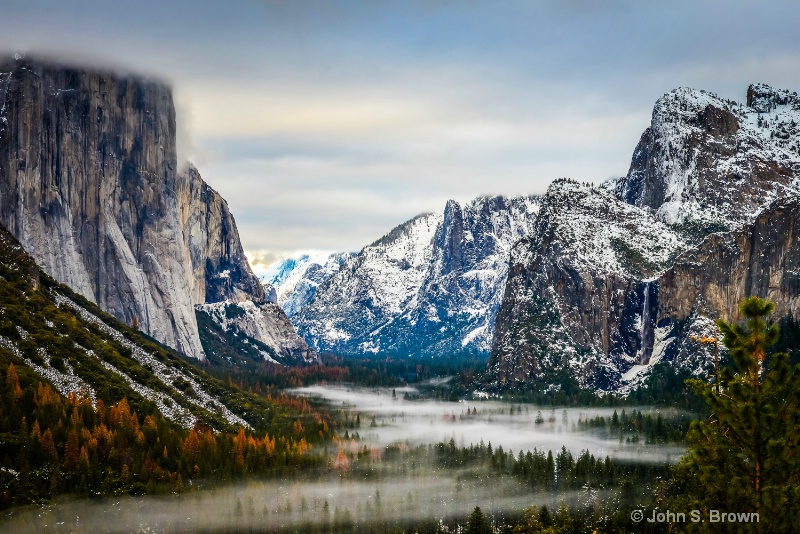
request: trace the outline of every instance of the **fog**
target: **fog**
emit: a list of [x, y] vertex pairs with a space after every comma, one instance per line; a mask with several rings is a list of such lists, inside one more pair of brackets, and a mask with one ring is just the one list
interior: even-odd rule
[[17, 533], [66, 532], [150, 533], [267, 530], [331, 524], [343, 520], [345, 513], [353, 523], [417, 521], [423, 519], [439, 520], [466, 516], [478, 505], [489, 517], [506, 512], [519, 513], [533, 504], [555, 506], [566, 498], [589, 505], [601, 496], [595, 491], [560, 494], [557, 501], [548, 494], [530, 494], [522, 486], [510, 481], [460, 480], [452, 473], [439, 476], [433, 473], [411, 479], [371, 482], [343, 479], [333, 482], [262, 482], [231, 486], [212, 491], [194, 492], [164, 497], [127, 497], [97, 501], [63, 501], [53, 505], [12, 511], [11, 518], [0, 522], [0, 530]]
[[[459, 446], [483, 443], [515, 452], [533, 450], [557, 452], [564, 445], [577, 457], [584, 449], [598, 457], [608, 456], [617, 460], [663, 464], [676, 462], [683, 452], [681, 447], [629, 443], [604, 436], [604, 430], [586, 431], [578, 421], [613, 415], [614, 408], [549, 408], [484, 400], [459, 402], [412, 400], [421, 393], [415, 388], [379, 389], [315, 386], [292, 390], [296, 394], [321, 399], [335, 412], [343, 410], [350, 421], [361, 423], [346, 431], [358, 440], [317, 449], [317, 453], [328, 454], [333, 468], [328, 474], [301, 473], [293, 480], [265, 480], [200, 489], [204, 481], [188, 480], [185, 485], [188, 491], [180, 495], [71, 500], [63, 500], [43, 506], [11, 509], [0, 520], [0, 531], [17, 533], [68, 532], [151, 533], [237, 531], [305, 531], [315, 527], [327, 531], [335, 525], [348, 530], [347, 525], [393, 525], [466, 517], [477, 505], [491, 518], [518, 516], [533, 504], [555, 508], [560, 505], [594, 507], [599, 503], [614, 504], [618, 498], [616, 490], [598, 490], [587, 486], [578, 491], [534, 492], [529, 485], [512, 476], [499, 476], [484, 465], [469, 464], [456, 468], [441, 468], [431, 448], [413, 446], [453, 441]], [[335, 460], [341, 446], [353, 455], [369, 451], [365, 460], [341, 467]], [[659, 413], [667, 420], [680, 414], [673, 410], [642, 408], [646, 412]]]
[[[421, 444], [444, 442], [454, 439], [457, 446], [491, 442], [493, 447], [502, 446], [506, 451], [551, 450], [555, 453], [564, 446], [576, 456], [585, 450], [598, 457], [608, 456], [613, 459], [653, 463], [676, 463], [684, 451], [683, 447], [632, 443], [608, 438], [600, 432], [582, 431], [578, 422], [598, 416], [611, 417], [615, 408], [544, 408], [528, 404], [510, 404], [497, 401], [458, 401], [409, 400], [405, 398], [406, 393], [412, 398], [420, 393], [416, 388], [395, 388], [395, 397], [391, 396], [393, 389], [317, 386], [293, 389], [295, 394], [326, 400], [332, 407], [350, 411], [352, 417], [360, 416], [360, 427], [351, 431], [359, 434], [360, 442], [383, 446], [398, 442]], [[625, 407], [629, 413], [634, 409], [661, 415], [666, 419], [680, 415], [675, 409], [657, 409], [646, 407]], [[468, 411], [478, 410], [476, 415], [466, 415]], [[510, 413], [513, 405], [515, 414]]]

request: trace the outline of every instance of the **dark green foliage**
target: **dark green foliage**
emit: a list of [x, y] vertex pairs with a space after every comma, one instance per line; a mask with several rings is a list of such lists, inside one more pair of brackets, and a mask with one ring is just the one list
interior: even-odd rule
[[[672, 229], [686, 237], [689, 241], [698, 243], [710, 234], [720, 232], [725, 232], [730, 229], [722, 222], [702, 221], [690, 219], [685, 222], [676, 225], [672, 225]], [[670, 265], [675, 258], [670, 258]]]
[[612, 249], [615, 253], [620, 265], [630, 272], [642, 275], [648, 274], [657, 271], [661, 266], [654, 262], [649, 258], [645, 257], [637, 250], [631, 247], [622, 239], [611, 237], [610, 244]]
[[492, 534], [492, 528], [481, 510], [477, 505], [469, 517], [464, 532], [467, 534]]
[[794, 320], [791, 314], [782, 318], [779, 322], [780, 335], [778, 340], [773, 346], [768, 349], [769, 354], [780, 352], [785, 352], [789, 354], [789, 363], [793, 365], [800, 363], [800, 323]]
[[688, 413], [682, 412], [673, 413], [668, 409], [663, 410], [664, 414], [669, 416], [668, 421], [657, 409], [655, 415], [651, 412], [646, 413], [641, 410], [633, 409], [628, 413], [623, 407], [620, 414], [615, 410], [611, 418], [606, 418], [602, 416], [578, 420], [578, 428], [585, 429], [599, 430], [604, 437], [630, 443], [662, 444], [671, 443], [683, 443], [686, 433], [695, 417]]
[[[789, 365], [787, 353], [768, 354], [768, 348], [780, 338], [777, 326], [766, 324], [765, 317], [775, 309], [771, 302], [752, 297], [743, 302], [740, 309], [746, 320], [744, 326], [717, 321], [735, 367], [725, 367], [720, 374], [720, 394], [711, 383], [696, 380], [689, 382], [706, 401], [713, 412], [710, 421], [695, 421], [688, 435], [689, 451], [678, 468], [677, 476], [681, 497], [677, 500], [688, 508], [715, 509], [727, 512], [759, 513], [759, 524], [739, 525], [740, 532], [792, 532], [800, 522], [800, 465], [797, 455], [800, 444], [800, 371], [796, 365]], [[724, 524], [708, 526], [711, 530], [726, 531]]]
[[648, 377], [628, 395], [626, 399], [616, 399], [620, 405], [647, 405], [670, 406], [684, 409], [697, 414], [707, 414], [707, 407], [702, 398], [690, 387], [685, 382], [693, 376], [690, 371], [677, 369], [669, 362], [660, 362], [653, 366]]

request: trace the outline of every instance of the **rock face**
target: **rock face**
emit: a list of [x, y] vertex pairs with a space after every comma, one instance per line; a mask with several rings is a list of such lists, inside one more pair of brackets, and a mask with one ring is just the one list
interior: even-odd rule
[[697, 246], [678, 257], [674, 264], [659, 277], [658, 321], [676, 321], [689, 316], [698, 307], [726, 318], [739, 319], [738, 303], [753, 294], [776, 302], [776, 314], [780, 316], [790, 315], [800, 317], [800, 197], [792, 196], [777, 200], [760, 213], [753, 223], [733, 232], [713, 234]]
[[47, 273], [97, 303], [100, 307], [129, 324], [136, 319], [140, 328], [160, 341], [188, 355], [202, 359], [204, 355], [198, 333], [194, 305], [206, 302], [264, 300], [264, 293], [244, 258], [234, 222], [223, 199], [204, 183], [195, 169], [178, 172], [175, 147], [175, 113], [170, 89], [162, 83], [133, 76], [56, 65], [16, 58], [0, 66], [0, 220], [20, 241]]
[[283, 311], [277, 304], [270, 302], [256, 302], [246, 300], [241, 302], [229, 301], [198, 305], [198, 313], [205, 313], [225, 330], [236, 335], [243, 335], [263, 343], [269, 349], [260, 356], [269, 361], [282, 364], [311, 364], [320, 362], [319, 357], [296, 332]]
[[194, 302], [211, 303], [233, 300], [239, 302], [247, 300], [266, 301], [264, 290], [245, 257], [234, 219], [229, 210], [226, 201], [213, 189], [204, 182], [195, 168], [190, 165], [181, 172], [179, 205], [181, 225], [184, 231], [184, 239], [190, 255], [194, 281]]
[[398, 227], [345, 262], [337, 272], [317, 289], [316, 297], [292, 318], [298, 330], [316, 349], [353, 354], [368, 352], [401, 356], [446, 356], [488, 353], [496, 313], [507, 274], [507, 262], [512, 244], [529, 232], [539, 201], [532, 197], [481, 197], [463, 206], [449, 200], [443, 212], [420, 215]]
[[734, 228], [739, 224], [751, 221], [770, 201], [797, 191], [797, 177], [800, 173], [800, 144], [798, 144], [800, 101], [796, 93], [773, 89], [763, 84], [749, 87], [746, 105], [721, 99], [710, 93], [689, 89], [677, 89], [661, 97], [654, 107], [651, 126], [644, 133], [634, 153], [628, 175], [613, 185], [617, 196], [624, 201], [653, 211], [659, 219], [671, 224], [679, 223], [704, 226], [715, 231]]
[[796, 122], [800, 121], [800, 102], [795, 94], [756, 84], [749, 89], [747, 106], [721, 100], [708, 92], [680, 89], [658, 99], [651, 124], [634, 150], [629, 175], [592, 189], [566, 180], [554, 182], [544, 199], [534, 233], [514, 247], [504, 299], [498, 316], [486, 381], [487, 387], [557, 387], [574, 376], [582, 387], [624, 391], [643, 377], [654, 363], [663, 360], [701, 374], [710, 365], [703, 349], [688, 336], [712, 333], [713, 318], [737, 319], [739, 302], [751, 294], [775, 300], [778, 314], [799, 316], [796, 272], [800, 144]]
[[688, 246], [683, 237], [642, 209], [622, 202], [607, 191], [564, 179], [553, 182], [543, 200], [532, 236], [518, 242], [511, 253], [509, 277], [496, 323], [489, 369], [493, 379], [503, 386], [522, 385], [532, 382], [551, 383], [558, 380], [556, 374], [568, 371], [583, 385], [594, 384], [608, 388], [627, 368], [652, 356], [653, 340], [642, 333], [650, 324], [648, 310], [643, 321], [643, 310], [653, 302], [656, 289], [642, 280], [650, 277]]

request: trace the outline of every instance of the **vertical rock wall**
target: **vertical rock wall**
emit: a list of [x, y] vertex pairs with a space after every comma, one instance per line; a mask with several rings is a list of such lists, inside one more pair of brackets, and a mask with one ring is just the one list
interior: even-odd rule
[[[203, 358], [194, 305], [230, 301], [266, 305], [264, 291], [245, 259], [234, 220], [223, 198], [204, 182], [194, 167], [178, 171], [175, 143], [175, 113], [170, 88], [163, 83], [113, 72], [74, 68], [25, 59], [13, 59], [0, 64], [0, 222], [12, 232], [46, 272], [98, 304], [101, 308], [130, 324], [136, 318], [141, 329], [162, 342], [192, 357]], [[261, 330], [285, 334], [285, 338], [264, 340], [282, 349], [282, 343], [308, 350], [283, 314], [262, 315]]]
[[47, 273], [78, 291], [127, 323], [137, 318], [142, 329], [163, 342], [191, 356], [203, 358], [194, 315], [191, 274], [178, 213], [178, 179], [175, 146], [175, 114], [170, 89], [162, 83], [111, 73], [51, 66], [21, 58], [0, 66], [0, 114], [0, 220], [20, 241]]

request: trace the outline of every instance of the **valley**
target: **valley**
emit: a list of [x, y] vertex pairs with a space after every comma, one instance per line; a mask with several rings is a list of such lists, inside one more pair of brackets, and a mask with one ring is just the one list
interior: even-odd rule
[[[796, 518], [798, 445], [800, 237], [800, 97], [789, 91], [753, 83], [740, 104], [701, 90], [678, 88], [657, 99], [649, 126], [634, 149], [628, 174], [596, 184], [558, 177], [542, 195], [483, 195], [411, 217], [357, 250], [278, 257], [259, 277], [250, 264], [229, 205], [191, 163], [178, 161], [176, 109], [168, 84], [137, 75], [16, 56], [0, 65], [0, 529], [18, 532], [632, 532], [636, 510], [740, 505], [764, 514], [765, 531], [782, 532]], [[671, 532], [671, 526], [659, 523], [648, 531]]]

